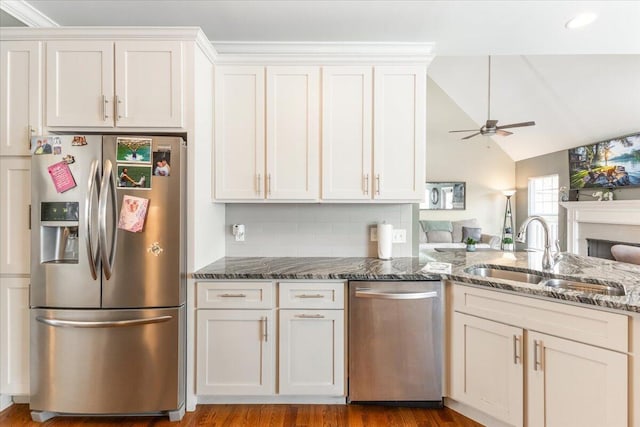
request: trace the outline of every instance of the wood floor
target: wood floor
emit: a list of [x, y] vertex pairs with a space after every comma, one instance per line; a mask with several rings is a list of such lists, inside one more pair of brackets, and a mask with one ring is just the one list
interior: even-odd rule
[[172, 423], [165, 417], [59, 417], [42, 424], [31, 422], [28, 404], [16, 404], [0, 413], [0, 426], [27, 426], [40, 427], [62, 426], [66, 427], [77, 426], [97, 426], [101, 427], [118, 426], [136, 427], [149, 426], [202, 426], [257, 427], [261, 426], [278, 427], [346, 426], [363, 427], [376, 426], [393, 427], [429, 427], [452, 426], [476, 427], [481, 425], [447, 408], [441, 410], [354, 405], [198, 405], [195, 412], [187, 412], [181, 423]]

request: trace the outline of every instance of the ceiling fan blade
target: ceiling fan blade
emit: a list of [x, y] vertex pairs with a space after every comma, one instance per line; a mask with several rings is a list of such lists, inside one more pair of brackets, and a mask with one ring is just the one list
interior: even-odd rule
[[487, 120], [486, 123], [485, 127], [488, 129], [495, 128], [498, 121], [499, 120]]
[[466, 137], [460, 139], [464, 140], [469, 139], [473, 137], [481, 134], [481, 132], [476, 132], [478, 133], [475, 133]]
[[532, 126], [536, 125], [534, 121], [530, 121], [528, 122], [524, 122], [512, 124], [501, 126], [496, 127], [496, 129], [502, 129], [519, 127]]
[[449, 133], [460, 132], [471, 132], [478, 131], [478, 129], [475, 129], [471, 130], [455, 130], [449, 131]]
[[514, 134], [511, 132], [506, 131], [499, 129], [497, 129], [496, 132], [497, 135], [504, 136], [508, 136]]

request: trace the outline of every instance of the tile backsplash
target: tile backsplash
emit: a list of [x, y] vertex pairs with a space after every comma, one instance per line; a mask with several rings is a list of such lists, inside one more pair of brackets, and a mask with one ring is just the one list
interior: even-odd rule
[[[226, 256], [319, 256], [356, 257], [377, 256], [377, 242], [369, 242], [371, 227], [383, 220], [397, 228], [406, 229], [407, 243], [393, 243], [393, 257], [412, 256], [413, 209], [412, 204], [226, 204]], [[245, 242], [236, 242], [231, 230], [233, 224], [245, 224]]]

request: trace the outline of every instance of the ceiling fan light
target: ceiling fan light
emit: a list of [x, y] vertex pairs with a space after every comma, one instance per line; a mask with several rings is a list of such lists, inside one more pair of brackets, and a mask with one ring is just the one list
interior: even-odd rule
[[585, 12], [587, 13], [582, 13], [577, 15], [565, 23], [565, 28], [570, 29], [576, 29], [584, 27], [594, 22], [597, 18], [597, 14], [589, 12]]

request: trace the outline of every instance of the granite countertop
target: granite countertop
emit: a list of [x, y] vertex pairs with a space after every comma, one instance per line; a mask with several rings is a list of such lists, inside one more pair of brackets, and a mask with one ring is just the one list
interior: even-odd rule
[[[269, 279], [327, 280], [331, 279], [354, 280], [436, 280], [445, 279], [542, 297], [640, 313], [640, 266], [596, 258], [564, 254], [551, 271], [543, 272], [541, 266], [541, 252], [500, 252], [496, 251], [471, 253], [459, 251], [455, 252], [431, 252], [420, 257], [405, 257], [385, 261], [375, 258], [341, 257], [225, 257], [193, 273], [192, 277], [196, 279]], [[506, 268], [535, 273], [542, 276], [576, 280], [590, 283], [617, 284], [624, 286], [627, 295], [615, 296], [589, 294], [573, 290], [549, 287], [539, 284], [531, 284], [502, 279], [475, 276], [464, 272], [469, 266], [490, 266], [500, 269]], [[451, 273], [437, 273], [426, 271], [425, 266], [430, 262], [451, 263]]]

